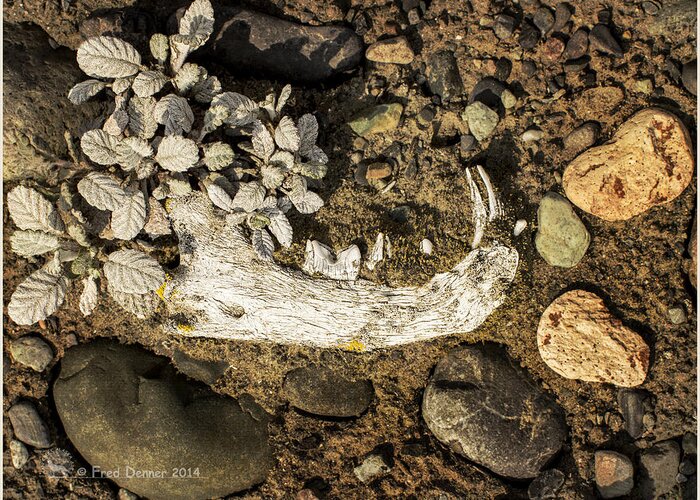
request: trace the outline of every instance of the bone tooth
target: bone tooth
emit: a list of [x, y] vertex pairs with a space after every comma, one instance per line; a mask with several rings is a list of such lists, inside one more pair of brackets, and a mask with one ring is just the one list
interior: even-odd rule
[[366, 267], [371, 271], [373, 271], [378, 263], [382, 261], [384, 257], [384, 234], [380, 232], [377, 236], [376, 240], [365, 263]]
[[465, 169], [470, 189], [470, 195], [473, 204], [472, 217], [475, 226], [473, 239], [471, 245], [473, 249], [480, 245], [488, 218], [487, 211], [480, 192], [477, 185], [472, 176], [468, 168]]

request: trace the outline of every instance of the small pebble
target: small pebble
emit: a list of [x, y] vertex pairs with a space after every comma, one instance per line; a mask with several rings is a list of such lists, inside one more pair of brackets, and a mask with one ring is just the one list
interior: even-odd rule
[[679, 468], [679, 472], [686, 476], [690, 476], [696, 473], [696, 467], [695, 463], [691, 460], [685, 459], [680, 463]]
[[550, 64], [556, 62], [561, 56], [565, 49], [565, 45], [564, 41], [558, 38], [554, 37], [550, 37], [543, 45], [541, 54], [543, 61]]
[[537, 44], [539, 42], [540, 36], [539, 30], [528, 21], [524, 20], [521, 27], [521, 32], [518, 38], [518, 42], [524, 50], [529, 50], [534, 48]]
[[564, 59], [577, 59], [586, 55], [588, 48], [588, 34], [585, 29], [578, 29], [571, 37], [567, 43], [563, 55]]
[[536, 73], [537, 69], [536, 65], [534, 62], [530, 61], [526, 61], [522, 63], [522, 69], [523, 73], [526, 77], [530, 77], [534, 75]]
[[509, 15], [503, 14], [498, 14], [495, 18], [494, 22], [492, 27], [494, 32], [499, 39], [506, 39], [512, 36], [517, 26], [517, 22], [515, 18]]
[[477, 144], [476, 138], [470, 134], [465, 134], [460, 137], [460, 147], [461, 151], [465, 153], [471, 151], [476, 148]]
[[376, 162], [369, 165], [365, 174], [365, 178], [369, 180], [384, 179], [390, 177], [392, 173], [392, 169], [390, 165], [386, 163]]
[[499, 122], [499, 118], [497, 113], [481, 102], [476, 101], [466, 107], [462, 115], [462, 119], [468, 123], [471, 134], [480, 142], [486, 139], [492, 134]]
[[517, 99], [513, 93], [509, 89], [504, 89], [500, 96], [500, 100], [505, 109], [512, 109], [517, 104]]
[[660, 7], [656, 2], [650, 1], [646, 1], [642, 3], [642, 8], [645, 14], [653, 16], [659, 13], [660, 9]]
[[533, 480], [530, 484], [527, 491], [529, 500], [552, 500], [558, 498], [558, 494], [565, 481], [565, 477], [563, 473], [556, 469], [550, 469], [545, 471], [544, 471]]
[[577, 154], [593, 145], [596, 141], [600, 132], [600, 126], [595, 122], [586, 122], [569, 133], [564, 139], [564, 146], [566, 151], [571, 154]]
[[382, 456], [378, 454], [373, 454], [368, 457], [358, 466], [353, 469], [355, 476], [363, 483], [367, 484], [375, 478], [381, 475], [387, 474], [391, 469]]
[[643, 434], [644, 428], [643, 422], [644, 410], [643, 402], [647, 397], [646, 392], [641, 390], [620, 389], [617, 397], [619, 409], [623, 416], [624, 422], [624, 427], [626, 431], [633, 439], [637, 439]]
[[414, 58], [414, 53], [406, 37], [399, 36], [394, 38], [386, 39], [378, 41], [369, 46], [366, 51], [366, 58], [372, 62], [399, 64], [402, 65], [410, 64]]
[[15, 404], [8, 411], [8, 415], [16, 438], [24, 443], [37, 448], [49, 448], [51, 445], [49, 430], [33, 404], [27, 401], [23, 401]]
[[415, 8], [411, 9], [408, 13], [408, 20], [410, 25], [415, 25], [419, 23], [420, 21], [420, 14], [419, 9]]
[[139, 497], [135, 494], [128, 490], [124, 488], [120, 488], [118, 492], [118, 500], [138, 500]]
[[555, 19], [554, 24], [552, 28], [553, 31], [562, 31], [571, 18], [572, 14], [571, 6], [565, 2], [561, 2], [556, 5], [555, 12]]
[[692, 433], [688, 432], [684, 434], [682, 441], [682, 446], [683, 450], [686, 455], [697, 455], [697, 435]]
[[683, 65], [681, 76], [681, 80], [685, 88], [693, 95], [697, 95], [697, 62], [698, 61], [694, 60]]
[[433, 106], [427, 105], [422, 109], [418, 115], [418, 122], [423, 125], [427, 125], [431, 123], [436, 115], [436, 111]]
[[668, 317], [672, 324], [677, 325], [684, 324], [687, 320], [687, 316], [683, 308], [677, 307], [668, 310]]
[[597, 24], [591, 31], [589, 37], [591, 48], [600, 52], [617, 57], [623, 57], [623, 51], [619, 44], [612, 34], [607, 26], [603, 24]]
[[542, 139], [545, 133], [541, 130], [535, 129], [530, 129], [526, 131], [521, 135], [521, 140], [524, 142], [536, 142]]
[[29, 453], [25, 445], [21, 442], [13, 438], [10, 443], [10, 447], [11, 459], [13, 466], [17, 469], [22, 469], [29, 459]]
[[595, 479], [598, 490], [603, 498], [613, 498], [626, 495], [630, 493], [634, 485], [634, 469], [631, 461], [628, 457], [613, 451], [604, 450], [595, 452]]
[[527, 225], [527, 221], [523, 219], [518, 219], [520, 220], [517, 220], [514, 226], [513, 235], [516, 237], [520, 235], [526, 229]]
[[637, 80], [635, 83], [636, 90], [642, 93], [647, 95], [651, 95], [654, 90], [654, 88], [652, 80], [647, 78], [648, 79]]
[[533, 22], [543, 35], [550, 31], [554, 24], [555, 19], [554, 16], [549, 8], [543, 6], [538, 9], [535, 13], [533, 18]]
[[570, 59], [565, 62], [563, 66], [565, 73], [578, 73], [584, 70], [589, 65], [590, 61], [590, 56], [584, 56], [577, 59]]
[[52, 348], [46, 342], [40, 338], [35, 336], [25, 336], [10, 342], [10, 351], [14, 360], [20, 364], [31, 368], [35, 371], [40, 372], [44, 370], [51, 362], [54, 356]]
[[420, 249], [423, 254], [427, 255], [431, 255], [433, 251], [433, 243], [428, 239], [423, 239], [420, 243]]
[[510, 76], [512, 69], [512, 63], [508, 58], [502, 57], [496, 61], [495, 78], [501, 81], [506, 81]]

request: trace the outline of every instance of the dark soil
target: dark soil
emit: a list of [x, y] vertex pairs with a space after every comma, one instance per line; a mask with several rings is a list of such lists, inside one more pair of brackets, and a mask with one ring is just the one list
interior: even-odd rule
[[[472, 232], [464, 166], [482, 163], [492, 175], [508, 211], [506, 221], [486, 236], [512, 242], [522, 256], [518, 274], [504, 304], [477, 331], [381, 352], [361, 353], [169, 336], [160, 331], [158, 318], [140, 323], [104, 299], [93, 316], [83, 319], [77, 308], [77, 289], [72, 290], [66, 307], [46, 322], [46, 329], [18, 327], [4, 315], [5, 340], [37, 332], [55, 347], [55, 366], [47, 373], [37, 374], [5, 359], [4, 410], [21, 397], [36, 400], [57, 444], [79, 456], [65, 436], [51, 400], [50, 387], [71, 332], [82, 342], [108, 336], [171, 356], [176, 348], [202, 360], [224, 360], [232, 366], [213, 389], [231, 396], [249, 393], [274, 416], [270, 429], [276, 464], [263, 485], [241, 495], [250, 498], [290, 498], [305, 487], [329, 498], [527, 498], [527, 485], [499, 478], [447, 449], [431, 435], [420, 415], [422, 391], [437, 360], [455, 346], [487, 340], [501, 343], [565, 409], [570, 438], [552, 465], [567, 476], [561, 498], [594, 498], [593, 452], [604, 447], [633, 453], [660, 440], [679, 436], [696, 428], [696, 298], [685, 271], [688, 261], [686, 247], [695, 208], [696, 182], [675, 200], [625, 222], [609, 223], [578, 211], [593, 239], [584, 260], [571, 270], [549, 267], [534, 249], [537, 204], [547, 190], [561, 191], [561, 172], [572, 158], [563, 152], [562, 137], [588, 119], [601, 123], [601, 144], [635, 111], [654, 104], [681, 116], [696, 142], [696, 101], [668, 69], [695, 57], [695, 31], [672, 32], [667, 43], [647, 32], [650, 18], [637, 3], [610, 0], [615, 34], [626, 52], [618, 59], [593, 53], [590, 65], [595, 80], [567, 73], [565, 96], [551, 102], [546, 81], [563, 72], [560, 65], [546, 66], [540, 62], [540, 48], [523, 53], [515, 38], [500, 42], [491, 30], [478, 28], [484, 13], [498, 14], [501, 8], [483, 9], [479, 0], [471, 14], [463, 2], [432, 1], [422, 23], [404, 29], [418, 55], [409, 66], [364, 64], [356, 73], [319, 87], [295, 88], [290, 113], [318, 112], [322, 133], [319, 143], [330, 157], [329, 173], [320, 192], [327, 204], [317, 215], [293, 218], [295, 244], [275, 257], [291, 265], [300, 265], [307, 237], [341, 248], [355, 242], [365, 251], [380, 230], [390, 236], [395, 256], [366, 277], [385, 284], [418, 284], [458, 263], [468, 250]], [[634, 443], [624, 431], [614, 386], [563, 379], [544, 364], [537, 351], [536, 330], [541, 311], [564, 290], [580, 287], [597, 291], [623, 322], [639, 331], [653, 351], [650, 373], [642, 388], [651, 393], [656, 424]], [[285, 372], [312, 363], [324, 364], [355, 378], [371, 378], [376, 394], [368, 411], [358, 419], [325, 420], [296, 412], [282, 400], [281, 387]], [[514, 67], [507, 81], [519, 98], [517, 106], [502, 119], [490, 141], [470, 154], [459, 150], [460, 117], [470, 89], [482, 78], [494, 74], [496, 59], [508, 58]], [[271, 13], [314, 24], [343, 23], [349, 7], [364, 13], [370, 24], [363, 38], [367, 45], [408, 25], [400, 1], [380, 2], [294, 0], [273, 4], [260, 0], [243, 2]], [[20, 472], [11, 467], [8, 448], [12, 430], [4, 428], [5, 491], [8, 498], [114, 498], [117, 487], [108, 481], [72, 479], [50, 480], [37, 472], [34, 459]], [[36, 21], [59, 43], [75, 46], [76, 24], [95, 8], [123, 7], [126, 2], [74, 2], [66, 12], [55, 2], [5, 0], [5, 22]], [[466, 91], [462, 100], [436, 106], [437, 115], [429, 127], [420, 126], [416, 116], [432, 97], [417, 80], [432, 55], [444, 49], [454, 52]], [[394, 189], [386, 194], [355, 184], [351, 154], [359, 149], [366, 161], [380, 158], [395, 141], [407, 149]], [[366, 105], [399, 101], [405, 105], [404, 118], [396, 131], [369, 139], [366, 146], [355, 139], [345, 122]], [[365, 486], [352, 473], [369, 451], [390, 443], [395, 461], [390, 473]], [[37, 266], [9, 253], [9, 230], [4, 237], [4, 306], [20, 280]], [[210, 71], [223, 77], [224, 87], [259, 99], [282, 83], [238, 77], [212, 65]], [[597, 2], [574, 2], [573, 27], [593, 27], [600, 7]], [[545, 132], [538, 147], [525, 147], [518, 136], [535, 123]], [[393, 222], [388, 211], [403, 204], [412, 208], [408, 223]], [[685, 307], [689, 320], [681, 325], [671, 325], [668, 308]], [[436, 245], [433, 257], [419, 256], [418, 243], [427, 236]], [[656, 90], [649, 96], [636, 91], [635, 81], [651, 77]], [[529, 228], [517, 239], [510, 236], [515, 219], [527, 219]], [[538, 70], [529, 78], [522, 72], [522, 60], [536, 61]], [[163, 17], [177, 6], [166, 1], [151, 12]], [[419, 171], [413, 180], [403, 175], [414, 158]], [[379, 79], [387, 82], [375, 97], [368, 87]], [[610, 86], [620, 90], [622, 98], [611, 101]]]

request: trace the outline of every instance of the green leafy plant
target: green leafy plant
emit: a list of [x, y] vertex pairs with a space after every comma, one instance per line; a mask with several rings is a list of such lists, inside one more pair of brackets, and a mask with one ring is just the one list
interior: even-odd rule
[[275, 239], [286, 248], [292, 244], [293, 231], [286, 214], [293, 209], [303, 214], [315, 213], [324, 203], [309, 187], [325, 176], [328, 158], [316, 144], [319, 126], [313, 114], [305, 114], [295, 122], [282, 112], [291, 92], [290, 85], [258, 102], [236, 92], [223, 92], [219, 80], [200, 65], [186, 62], [188, 55], [206, 43], [214, 30], [213, 8], [208, 0], [195, 0], [180, 19], [177, 35], [153, 34], [149, 44], [152, 60], [148, 64], [131, 44], [107, 35], [86, 40], [77, 50], [78, 65], [91, 78], [74, 86], [67, 97], [76, 105], [107, 92], [115, 101], [101, 128], [88, 131], [81, 136], [79, 165], [60, 184], [57, 194], [19, 185], [8, 194], [8, 209], [18, 230], [11, 237], [12, 250], [25, 257], [52, 254], [44, 266], [29, 276], [12, 295], [8, 311], [17, 324], [32, 324], [53, 314], [65, 299], [69, 280], [82, 279], [81, 311], [88, 316], [98, 303], [103, 277], [106, 291], [120, 306], [142, 318], [150, 315], [159, 304], [155, 292], [165, 282], [165, 274], [155, 259], [143, 250], [142, 236], [155, 240], [173, 233], [163, 203], [169, 198], [187, 196], [194, 189], [205, 190], [214, 207], [226, 213], [226, 224], [243, 226], [250, 236], [253, 247], [260, 259], [272, 260]]

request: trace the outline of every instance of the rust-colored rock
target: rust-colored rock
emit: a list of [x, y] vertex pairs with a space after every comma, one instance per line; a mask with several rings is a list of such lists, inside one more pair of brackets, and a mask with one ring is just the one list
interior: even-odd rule
[[691, 181], [694, 169], [694, 163], [691, 140], [687, 129], [676, 116], [658, 108], [648, 108], [635, 114], [622, 125], [609, 143], [586, 151], [571, 162], [563, 174], [563, 186], [569, 200], [583, 210], [608, 221], [626, 220], [642, 213], [655, 206], [669, 202], [681, 194]]
[[538, 346], [541, 357], [550, 368], [565, 378], [587, 381], [611, 383], [623, 387], [634, 387], [644, 382], [649, 366], [650, 350], [643, 338], [622, 323], [619, 319], [612, 315], [599, 296], [579, 289], [565, 293], [554, 300], [547, 308], [540, 319], [537, 335]]

